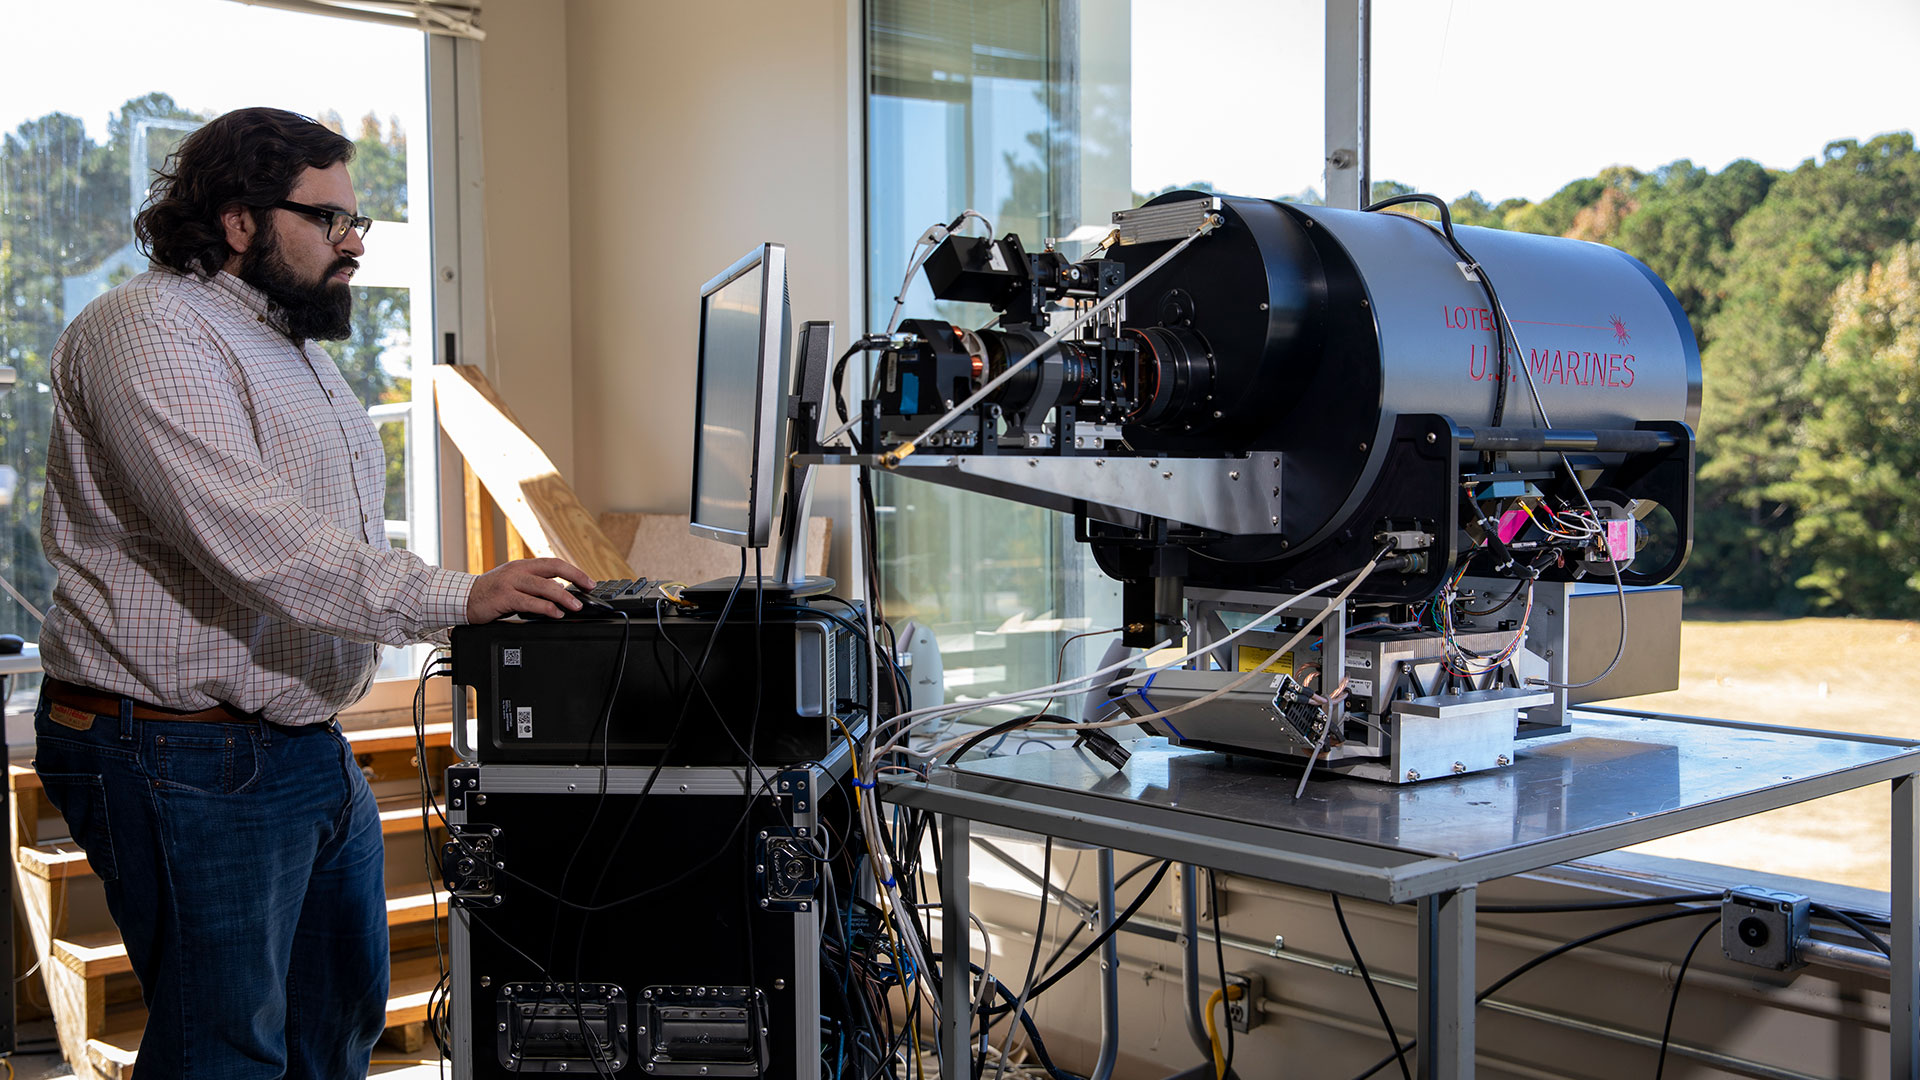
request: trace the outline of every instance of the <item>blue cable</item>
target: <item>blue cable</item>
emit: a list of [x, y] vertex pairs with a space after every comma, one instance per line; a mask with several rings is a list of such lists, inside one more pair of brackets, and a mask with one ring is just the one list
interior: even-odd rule
[[[1147, 696], [1146, 691], [1150, 688], [1160, 672], [1157, 669], [1151, 673], [1146, 681], [1135, 693], [1148, 707], [1149, 712], [1156, 712], [1160, 711]], [[1157, 718], [1154, 722], [1163, 723], [1171, 730], [1178, 741], [1184, 743], [1186, 737], [1165, 716]]]

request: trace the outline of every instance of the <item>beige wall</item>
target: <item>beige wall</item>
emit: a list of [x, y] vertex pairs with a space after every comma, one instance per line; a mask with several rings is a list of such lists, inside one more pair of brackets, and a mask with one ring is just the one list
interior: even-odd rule
[[566, 37], [568, 5], [564, 0], [496, 0], [485, 12], [489, 39], [480, 51], [483, 176], [486, 212], [487, 368], [515, 413], [568, 479], [576, 475], [577, 454], [573, 421], [572, 225], [567, 170], [569, 143]]
[[[621, 0], [489, 0], [481, 58], [487, 225], [490, 367], [512, 406], [592, 510], [686, 511], [689, 496], [698, 287], [761, 241], [787, 244], [794, 320], [831, 319], [842, 341], [850, 328], [861, 226], [858, 3], [847, 0], [721, 0], [693, 5]], [[838, 553], [847, 551], [843, 480], [817, 495], [815, 512], [835, 515]]]

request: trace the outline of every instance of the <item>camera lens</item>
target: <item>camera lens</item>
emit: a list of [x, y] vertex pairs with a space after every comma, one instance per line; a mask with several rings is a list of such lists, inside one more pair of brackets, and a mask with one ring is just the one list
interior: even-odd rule
[[1767, 944], [1771, 935], [1766, 923], [1757, 917], [1749, 917], [1740, 921], [1737, 927], [1737, 932], [1741, 941], [1751, 948], [1759, 948]]

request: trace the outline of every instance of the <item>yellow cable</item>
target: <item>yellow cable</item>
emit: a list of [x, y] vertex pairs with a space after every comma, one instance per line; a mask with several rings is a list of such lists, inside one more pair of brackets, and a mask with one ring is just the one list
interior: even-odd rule
[[1228, 1000], [1236, 1001], [1242, 998], [1244, 991], [1241, 986], [1233, 985], [1213, 991], [1206, 1004], [1206, 1022], [1216, 1073], [1216, 1080], [1224, 1080], [1227, 1066], [1215, 1020], [1215, 1009], [1224, 997]]
[[15, 1074], [14, 1069], [9, 1058], [0, 1058], [0, 1061], [5, 1062], [8, 1074], [8, 1080], [14, 1080]]

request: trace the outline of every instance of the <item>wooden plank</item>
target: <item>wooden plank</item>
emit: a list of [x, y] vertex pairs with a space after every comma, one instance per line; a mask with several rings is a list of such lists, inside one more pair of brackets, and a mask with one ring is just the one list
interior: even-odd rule
[[[51, 952], [58, 961], [83, 978], [95, 979], [117, 974], [131, 973], [132, 968], [123, 942], [116, 930], [105, 930], [53, 939]], [[388, 926], [393, 927], [427, 923], [447, 913], [448, 896], [443, 890], [409, 892], [390, 896], [386, 902]]]
[[92, 871], [84, 853], [70, 843], [16, 848], [16, 863], [25, 874], [48, 882], [63, 881], [69, 878], [92, 876]]
[[620, 552], [613, 547], [542, 449], [529, 437], [483, 374], [468, 365], [435, 365], [433, 375], [441, 425], [534, 555], [566, 558], [596, 578], [636, 577]]
[[[416, 732], [411, 725], [348, 730], [343, 733], [356, 754], [417, 748]], [[425, 743], [430, 748], [450, 745], [451, 722], [425, 725]]]
[[467, 569], [469, 573], [481, 574], [499, 564], [493, 521], [493, 515], [497, 508], [470, 464], [463, 461], [462, 469], [463, 475]]
[[[59, 881], [93, 876], [93, 872], [85, 854], [69, 842], [17, 848], [17, 864], [26, 874], [44, 881]], [[398, 803], [388, 803], [379, 810], [382, 836], [421, 832], [422, 818], [420, 803], [409, 801]], [[441, 823], [428, 811], [434, 829], [442, 828]]]
[[69, 1062], [88, 1062], [92, 1056], [88, 1052], [88, 1042], [97, 1038], [107, 1030], [106, 983], [104, 979], [88, 979], [60, 964], [48, 964], [43, 969], [55, 1019], [56, 1033], [64, 1055]]
[[[69, 1062], [86, 1062], [102, 1080], [132, 1080], [139, 1044], [144, 1033], [147, 1017], [144, 1007], [136, 1005], [114, 1010], [110, 1019], [101, 1011], [102, 1029], [67, 1053]], [[386, 1027], [392, 1028], [426, 1021], [428, 999], [439, 979], [438, 961], [432, 956], [396, 961], [390, 971], [390, 988], [386, 1011]]]

